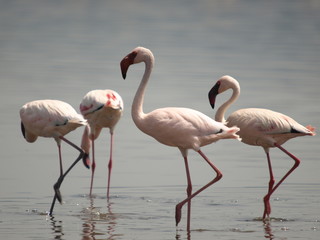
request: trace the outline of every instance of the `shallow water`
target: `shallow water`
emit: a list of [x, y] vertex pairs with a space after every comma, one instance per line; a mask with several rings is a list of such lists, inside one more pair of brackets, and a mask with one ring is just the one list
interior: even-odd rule
[[[181, 222], [176, 229], [174, 217], [175, 204], [185, 198], [186, 179], [183, 161], [177, 149], [161, 145], [139, 131], [131, 120], [130, 106], [143, 71], [143, 64], [130, 67], [126, 81], [121, 79], [119, 61], [137, 45], [149, 47], [155, 55], [156, 65], [147, 89], [144, 108], [146, 112], [162, 106], [182, 106], [196, 109], [210, 116], [215, 116], [207, 100], [207, 92], [221, 75], [228, 74], [238, 78], [242, 88], [240, 99], [231, 107], [230, 112], [244, 107], [264, 107], [285, 113], [304, 125], [319, 126], [320, 52], [320, 5], [318, 1], [190, 1], [114, 1], [21, 1], [0, 1], [0, 93], [2, 164], [0, 171], [0, 239], [239, 239], [318, 239], [320, 228], [320, 185], [319, 136], [296, 138], [283, 146], [302, 160], [301, 165], [273, 195], [271, 200], [272, 212], [270, 222], [261, 221], [263, 210], [262, 197], [266, 194], [268, 181], [267, 163], [263, 150], [231, 140], [222, 141], [201, 149], [225, 175], [221, 180], [195, 198], [192, 203], [191, 233], [186, 232], [186, 208], [183, 209]], [[24, 103], [36, 99], [53, 98], [68, 102], [77, 109], [83, 96], [91, 89], [108, 88], [116, 90], [125, 100], [125, 112], [115, 131], [114, 164], [110, 202], [106, 200], [107, 161], [109, 152], [109, 135], [107, 130], [101, 135], [96, 144], [97, 166], [93, 198], [88, 197], [90, 173], [80, 162], [65, 180], [61, 188], [64, 205], [56, 204], [53, 218], [46, 215], [53, 197], [52, 186], [59, 174], [56, 144], [50, 139], [39, 139], [36, 143], [27, 144], [21, 135], [18, 111]], [[214, 178], [212, 171], [196, 152], [190, 151], [189, 156], [194, 191]], [[276, 179], [281, 178], [294, 162], [277, 149], [272, 149], [271, 153]], [[63, 144], [63, 156], [66, 168], [75, 158], [77, 153]], [[68, 135], [68, 139], [78, 144], [81, 138], [82, 128]], [[219, 106], [229, 95], [218, 98]]]

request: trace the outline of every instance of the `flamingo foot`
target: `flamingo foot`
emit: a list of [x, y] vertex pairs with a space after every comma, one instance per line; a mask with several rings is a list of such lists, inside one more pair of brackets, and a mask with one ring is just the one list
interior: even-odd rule
[[55, 184], [54, 183], [54, 187], [55, 195], [60, 204], [62, 204], [62, 198], [61, 194], [60, 189], [59, 190], [61, 184], [58, 182]]
[[181, 219], [181, 210], [182, 206], [181, 204], [177, 204], [176, 206], [175, 215], [176, 225], [177, 227]]
[[61, 205], [62, 203], [62, 197], [59, 189], [56, 189], [55, 192], [57, 199], [58, 200]]
[[62, 204], [62, 198], [60, 190], [60, 186], [62, 181], [61, 177], [55, 185], [54, 183], [54, 187], [55, 195], [60, 204]]
[[110, 183], [111, 179], [112, 164], [112, 158], [110, 158], [108, 166], [108, 177], [107, 192], [107, 199], [109, 200]]
[[265, 207], [263, 215], [263, 219], [267, 218], [265, 217], [269, 218], [271, 211], [271, 207], [269, 199], [270, 199], [270, 198], [267, 194], [264, 198], [264, 203]]

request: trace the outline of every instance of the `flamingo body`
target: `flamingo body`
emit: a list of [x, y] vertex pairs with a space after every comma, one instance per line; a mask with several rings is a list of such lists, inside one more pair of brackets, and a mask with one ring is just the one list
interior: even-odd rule
[[105, 90], [93, 90], [87, 93], [84, 97], [80, 105], [80, 110], [82, 114], [87, 120], [89, 124], [85, 129], [83, 134], [81, 146], [85, 153], [84, 158], [85, 158], [84, 162], [87, 168], [89, 165], [89, 152], [92, 145], [92, 172], [90, 190], [90, 195], [92, 194], [92, 190], [95, 167], [94, 140], [97, 139], [101, 132], [102, 128], [109, 128], [110, 133], [111, 137], [110, 146], [110, 158], [108, 167], [109, 169], [108, 177], [107, 196], [109, 199], [110, 178], [112, 166], [112, 155], [113, 137], [114, 129], [120, 118], [121, 118], [124, 106], [123, 105], [123, 101], [120, 95], [116, 92], [112, 90], [107, 89]]
[[[237, 110], [233, 113], [225, 120], [224, 115], [229, 106], [237, 99], [240, 93], [240, 86], [237, 80], [230, 76], [227, 75], [220, 78], [208, 93], [210, 105], [214, 108], [215, 100], [217, 95], [224, 92], [229, 89], [233, 90], [232, 96], [223, 104], [218, 109], [215, 116], [216, 120], [221, 122], [229, 126], [236, 125], [241, 129], [238, 133], [242, 139], [242, 142], [251, 145], [264, 147], [267, 157], [270, 177], [268, 193], [264, 198], [264, 203], [265, 207], [263, 215], [263, 219], [270, 216], [271, 208], [269, 200], [272, 194], [280, 185], [300, 164], [300, 160], [281, 146], [282, 144], [291, 139], [300, 136], [315, 136], [315, 129], [311, 126], [304, 127], [293, 119], [281, 113], [266, 109], [256, 108], [249, 108]], [[293, 159], [295, 163], [291, 169], [282, 177], [278, 183], [274, 186], [275, 182], [269, 152], [269, 148], [277, 147]]]
[[[136, 47], [131, 53], [124, 57], [120, 64], [122, 73], [124, 80], [126, 77], [127, 71], [130, 65], [145, 62], [145, 71], [133, 101], [131, 112], [133, 120], [138, 128], [143, 132], [151, 136], [161, 143], [170, 146], [179, 148], [184, 159], [188, 184], [187, 191], [188, 197], [176, 205], [176, 224], [180, 223], [181, 215], [181, 209], [185, 203], [188, 203], [188, 211], [187, 230], [190, 230], [191, 199], [210, 186], [221, 179], [222, 174], [219, 170], [204, 154], [200, 149], [201, 146], [207, 145], [221, 139], [231, 138], [240, 140], [239, 136], [235, 133], [239, 132], [239, 127], [228, 127], [221, 123], [215, 121], [198, 111], [186, 108], [178, 108], [170, 107], [157, 109], [148, 113], [143, 113], [143, 105], [144, 95], [147, 83], [150, 77], [154, 62], [154, 56], [150, 50], [142, 47]], [[198, 152], [216, 173], [216, 177], [207, 184], [192, 194], [192, 186], [187, 157], [188, 153], [188, 149], [192, 149]]]
[[85, 119], [79, 114], [67, 103], [57, 100], [38, 100], [27, 103], [21, 108], [20, 113], [21, 120], [25, 130], [24, 134], [25, 138], [28, 142], [35, 142], [38, 136], [45, 137], [52, 137], [56, 139], [60, 136], [63, 136], [76, 129], [76, 128], [86, 124]]
[[[57, 143], [59, 152], [60, 172], [60, 176], [54, 186], [55, 193], [49, 214], [52, 215], [53, 210], [56, 198], [61, 204], [62, 200], [59, 188], [64, 178], [68, 173], [83, 156], [83, 151], [76, 145], [65, 138], [64, 136], [70, 132], [81, 126], [86, 125], [86, 120], [79, 114], [67, 103], [57, 100], [38, 100], [27, 103], [20, 108], [21, 126], [22, 133], [27, 142], [35, 142], [39, 136], [41, 137], [54, 138]], [[79, 151], [80, 153], [79, 157], [74, 162], [65, 173], [63, 173], [61, 151], [61, 139]]]
[[187, 108], [179, 108], [170, 107], [166, 108], [161, 108], [144, 115], [142, 119], [143, 125], [140, 121], [135, 123], [141, 131], [154, 138], [161, 143], [166, 145], [183, 149], [191, 149], [198, 151], [201, 147], [212, 143], [224, 138], [236, 138], [232, 131], [228, 132], [230, 129], [223, 124], [215, 121], [204, 114], [195, 110]]
[[274, 143], [281, 145], [290, 139], [300, 136], [309, 135], [314, 135], [311, 129], [305, 127], [298, 123], [293, 119], [281, 113], [273, 111], [267, 109], [253, 108], [248, 108], [246, 109], [241, 109], [236, 111], [229, 116], [227, 120], [227, 125], [231, 125], [236, 124], [240, 129], [239, 134], [241, 137], [243, 142], [250, 145], [260, 146], [264, 148], [268, 148], [275, 147]]

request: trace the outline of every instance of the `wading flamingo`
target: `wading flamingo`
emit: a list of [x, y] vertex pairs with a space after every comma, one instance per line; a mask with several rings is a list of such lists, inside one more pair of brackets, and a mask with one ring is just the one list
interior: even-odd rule
[[[270, 178], [268, 192], [264, 198], [264, 208], [263, 219], [269, 218], [271, 211], [270, 198], [273, 193], [286, 178], [298, 167], [300, 160], [281, 146], [284, 143], [290, 139], [295, 137], [308, 135], [313, 136], [315, 135], [315, 129], [311, 126], [304, 127], [291, 118], [281, 113], [280, 113], [266, 109], [252, 108], [241, 109], [234, 112], [225, 120], [224, 115], [227, 109], [238, 97], [240, 93], [240, 87], [237, 80], [230, 76], [222, 76], [216, 83], [209, 92], [208, 96], [210, 104], [214, 108], [216, 96], [221, 93], [229, 89], [233, 91], [232, 96], [221, 106], [218, 109], [215, 116], [215, 120], [223, 123], [228, 126], [237, 125], [240, 129], [239, 134], [243, 142], [250, 145], [259, 146], [263, 147], [267, 157]], [[295, 163], [291, 169], [282, 177], [278, 183], [274, 186], [275, 182], [269, 153], [269, 149], [273, 147], [277, 147], [293, 159]]]
[[84, 97], [80, 105], [80, 110], [85, 119], [87, 119], [89, 125], [87, 125], [83, 133], [82, 142], [81, 146], [85, 153], [84, 158], [84, 162], [87, 168], [89, 168], [89, 153], [91, 144], [92, 142], [92, 163], [91, 167], [92, 171], [91, 179], [90, 192], [90, 196], [92, 195], [92, 191], [94, 174], [96, 164], [95, 163], [95, 159], [94, 140], [97, 139], [101, 132], [102, 128], [109, 128], [110, 136], [110, 157], [108, 167], [108, 177], [107, 194], [107, 198], [109, 198], [109, 192], [111, 175], [112, 165], [113, 137], [114, 129], [122, 114], [123, 108], [123, 102], [121, 96], [116, 92], [112, 90], [106, 89], [108, 90], [93, 90], [87, 93]]
[[[65, 138], [64, 136], [70, 132], [81, 126], [86, 125], [86, 120], [79, 114], [67, 103], [57, 100], [38, 100], [36, 101], [28, 102], [20, 109], [21, 125], [22, 133], [27, 142], [34, 143], [39, 136], [42, 137], [54, 138], [57, 144], [59, 153], [60, 175], [57, 181], [54, 185], [55, 194], [53, 200], [49, 213], [50, 216], [52, 214], [56, 199], [62, 204], [62, 197], [59, 189], [65, 177], [81, 158], [82, 160], [84, 152], [80, 148]], [[61, 149], [61, 139], [76, 149], [81, 153], [78, 157], [65, 173], [63, 171]]]
[[[240, 129], [236, 127], [230, 128], [221, 123], [217, 122], [200, 112], [187, 108], [178, 108], [170, 107], [157, 109], [149, 113], [143, 113], [143, 106], [144, 96], [148, 80], [149, 80], [154, 63], [154, 56], [150, 50], [142, 47], [137, 47], [122, 60], [120, 64], [123, 78], [125, 79], [127, 71], [130, 65], [145, 62], [145, 70], [141, 82], [133, 100], [131, 113], [133, 120], [138, 128], [146, 134], [154, 138], [161, 143], [173, 147], [178, 147], [184, 159], [187, 178], [187, 198], [176, 205], [175, 217], [177, 226], [181, 219], [181, 209], [184, 204], [188, 202], [187, 230], [190, 230], [191, 199], [210, 186], [222, 178], [222, 174], [219, 170], [205, 155], [199, 147], [207, 145], [222, 139], [240, 139], [236, 133]], [[187, 157], [188, 149], [192, 149], [200, 154], [216, 173], [214, 179], [192, 194], [192, 186]]]

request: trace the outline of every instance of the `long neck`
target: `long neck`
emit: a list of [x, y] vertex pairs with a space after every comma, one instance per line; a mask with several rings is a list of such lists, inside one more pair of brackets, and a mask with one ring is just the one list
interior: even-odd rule
[[154, 60], [153, 56], [147, 56], [145, 60], [145, 70], [141, 81], [136, 93], [132, 104], [132, 108], [131, 113], [134, 121], [137, 125], [142, 122], [141, 121], [144, 115], [143, 108], [144, 97], [147, 84], [151, 74], [152, 69], [154, 64]]
[[225, 103], [221, 105], [217, 111], [215, 116], [215, 120], [219, 122], [226, 123], [225, 116], [224, 116], [226, 111], [233, 102], [235, 102], [238, 97], [240, 93], [240, 88], [236, 86], [232, 87], [232, 89], [233, 92], [232, 95]]

